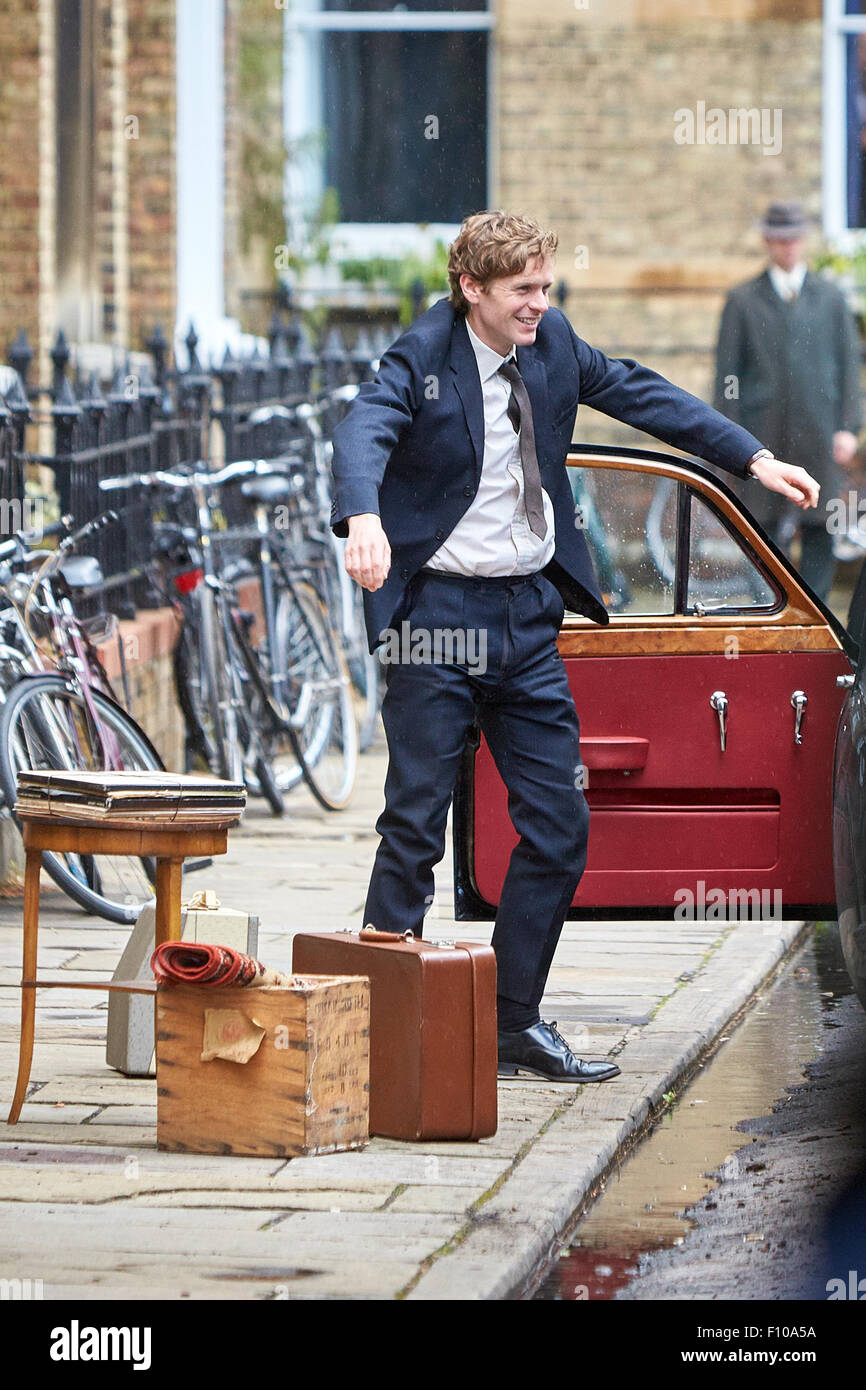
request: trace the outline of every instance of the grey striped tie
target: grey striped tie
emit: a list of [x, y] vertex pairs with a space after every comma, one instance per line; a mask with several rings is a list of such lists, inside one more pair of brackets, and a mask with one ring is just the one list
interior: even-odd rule
[[507, 413], [515, 431], [520, 433], [520, 453], [524, 478], [524, 500], [527, 517], [531, 531], [540, 538], [544, 538], [547, 532], [539, 467], [536, 450], [534, 426], [530, 401], [524, 382], [514, 361], [510, 358], [497, 369], [511, 385], [511, 395], [508, 402]]

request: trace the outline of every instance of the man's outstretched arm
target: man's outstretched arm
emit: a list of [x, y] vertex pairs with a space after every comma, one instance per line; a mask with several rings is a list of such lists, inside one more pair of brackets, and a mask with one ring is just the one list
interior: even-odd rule
[[678, 448], [691, 452], [742, 478], [753, 476], [769, 490], [779, 492], [804, 510], [818, 505], [819, 485], [806, 470], [774, 458], [756, 437], [700, 400], [653, 371], [630, 359], [612, 359], [577, 337], [572, 328], [572, 341], [580, 372], [580, 401]]

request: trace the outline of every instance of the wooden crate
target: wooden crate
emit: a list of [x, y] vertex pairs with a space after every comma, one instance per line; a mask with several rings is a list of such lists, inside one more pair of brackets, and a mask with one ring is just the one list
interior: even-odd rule
[[[295, 976], [292, 987], [232, 987], [210, 989], [186, 985], [160, 986], [157, 992], [157, 1146], [172, 1151], [284, 1157], [318, 1154], [363, 1147], [368, 1137], [369, 1064], [369, 981], [362, 976]], [[202, 1058], [206, 1011], [223, 1011], [223, 1034], [263, 1031], [258, 1049], [246, 1062]]]

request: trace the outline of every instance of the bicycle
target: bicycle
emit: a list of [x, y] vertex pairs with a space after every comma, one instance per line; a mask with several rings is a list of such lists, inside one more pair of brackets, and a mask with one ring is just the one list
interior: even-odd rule
[[[20, 655], [19, 678], [6, 695], [0, 720], [0, 784], [10, 811], [16, 802], [18, 772], [25, 769], [107, 771], [164, 771], [164, 764], [147, 736], [117, 700], [95, 650], [91, 634], [105, 625], [102, 615], [82, 623], [73, 610], [71, 581], [98, 582], [98, 564], [88, 557], [77, 557], [79, 576], [66, 564], [71, 550], [100, 528], [117, 520], [116, 513], [108, 513], [62, 539], [55, 551], [29, 551], [20, 536], [0, 547], [0, 560], [6, 564], [4, 591], [11, 608], [5, 610], [4, 635], [18, 641], [9, 648]], [[45, 853], [42, 864], [57, 884], [81, 907], [116, 923], [134, 924], [144, 903], [153, 897], [155, 866], [152, 860], [129, 857]], [[26, 581], [21, 572], [37, 560], [37, 573]]]
[[[200, 742], [211, 751], [213, 771], [230, 780], [242, 780], [265, 797], [276, 815], [284, 810], [284, 793], [303, 778], [320, 804], [331, 811], [345, 807], [354, 785], [357, 756], [357, 733], [345, 661], [333, 637], [324, 607], [311, 584], [290, 571], [268, 521], [268, 507], [300, 491], [304, 479], [290, 472], [296, 460], [278, 460], [240, 460], [215, 471], [156, 472], [102, 480], [99, 487], [106, 491], [135, 487], [187, 493], [195, 503], [197, 548], [201, 556], [200, 576], [191, 583], [188, 608], [193, 619], [182, 628], [180, 670], [194, 724], [201, 732]], [[214, 497], [223, 486], [241, 480], [257, 517], [254, 529], [217, 531], [213, 525]], [[237, 582], [246, 574], [255, 575], [260, 584], [264, 630], [255, 643], [250, 635], [255, 615], [243, 613], [237, 600]], [[257, 565], [236, 562], [220, 576], [214, 553], [221, 543], [240, 539], [256, 542]]]
[[368, 751], [376, 736], [383, 681], [381, 664], [369, 649], [365, 627], [362, 590], [347, 574], [344, 561], [346, 541], [335, 536], [330, 526], [330, 468], [333, 446], [322, 426], [322, 420], [331, 418], [338, 407], [355, 399], [359, 388], [353, 383], [325, 393], [314, 402], [304, 402], [293, 408], [278, 406], [257, 408], [247, 418], [247, 423], [254, 426], [281, 419], [297, 422], [307, 431], [310, 445], [311, 463], [303, 493], [295, 502], [295, 533], [287, 548], [290, 553], [304, 553], [313, 573], [313, 579], [342, 643], [355, 692], [360, 752]]

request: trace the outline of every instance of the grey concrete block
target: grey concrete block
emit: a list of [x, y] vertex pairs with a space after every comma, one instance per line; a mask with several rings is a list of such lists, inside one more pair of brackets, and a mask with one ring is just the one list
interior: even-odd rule
[[[154, 1004], [151, 996], [112, 992], [108, 998], [108, 1022], [105, 1060], [108, 1065], [128, 1076], [150, 1076], [155, 1074], [154, 1055]], [[255, 956], [258, 950], [259, 918], [231, 908], [221, 907], [215, 910], [183, 910], [181, 939], [190, 942], [200, 941], [228, 946]], [[155, 901], [143, 907], [111, 979], [125, 981], [152, 979], [150, 961], [155, 945]]]

